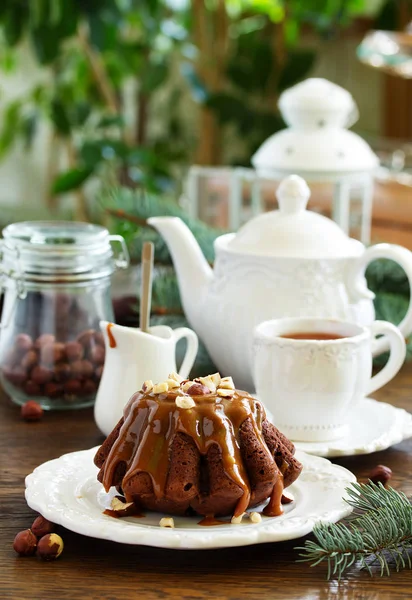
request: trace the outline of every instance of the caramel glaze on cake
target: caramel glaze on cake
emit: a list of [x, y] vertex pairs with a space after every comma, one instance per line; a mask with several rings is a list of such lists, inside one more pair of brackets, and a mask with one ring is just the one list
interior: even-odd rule
[[125, 408], [124, 415], [95, 455], [95, 463], [100, 469], [98, 477], [107, 492], [113, 486], [120, 487], [128, 503], [132, 501], [140, 508], [172, 514], [185, 514], [191, 511], [207, 516], [242, 515], [248, 507], [254, 506], [270, 498], [264, 514], [275, 516], [282, 513], [281, 502], [282, 491], [299, 476], [302, 466], [293, 456], [294, 445], [267, 420], [263, 406], [246, 392], [235, 390], [230, 398], [222, 397], [214, 393], [192, 397], [195, 404], [191, 409], [178, 408], [176, 398], [188, 396], [179, 389], [158, 394], [141, 391], [134, 394]]

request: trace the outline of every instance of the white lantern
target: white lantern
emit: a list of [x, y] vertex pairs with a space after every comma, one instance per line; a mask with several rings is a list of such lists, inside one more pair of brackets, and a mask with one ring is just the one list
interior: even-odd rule
[[[350, 220], [350, 203], [353, 190], [359, 190], [361, 202], [361, 241], [369, 244], [370, 238], [373, 191], [373, 175], [379, 164], [378, 158], [362, 138], [347, 129], [357, 120], [358, 112], [352, 96], [344, 89], [324, 79], [311, 78], [283, 92], [279, 100], [280, 111], [288, 127], [268, 138], [253, 156], [251, 161], [254, 169], [220, 169], [193, 167], [189, 173], [187, 190], [188, 202], [187, 207], [192, 216], [199, 216], [201, 177], [225, 177], [229, 184], [228, 224], [231, 229], [236, 229], [246, 220], [262, 210], [261, 185], [262, 180], [278, 181], [288, 175], [297, 174], [305, 178], [309, 183], [328, 182], [334, 185], [332, 216], [345, 232], [349, 234]], [[243, 209], [243, 186], [246, 181], [251, 189], [251, 202], [246, 213]]]

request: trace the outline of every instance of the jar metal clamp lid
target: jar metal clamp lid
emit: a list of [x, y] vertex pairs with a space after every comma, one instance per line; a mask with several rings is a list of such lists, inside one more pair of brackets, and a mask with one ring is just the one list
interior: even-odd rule
[[[119, 235], [110, 235], [106, 228], [99, 226], [85, 223], [65, 221], [35, 221], [14, 223], [3, 229], [3, 238], [0, 242], [1, 262], [0, 276], [2, 288], [8, 278], [15, 281], [16, 287], [16, 298], [24, 299], [26, 295], [26, 282], [41, 284], [71, 284], [82, 283], [110, 276], [117, 268], [126, 269], [130, 262], [128, 250], [124, 238]], [[115, 256], [112, 243], [120, 243], [120, 251]], [[2, 322], [2, 328], [7, 325]]]

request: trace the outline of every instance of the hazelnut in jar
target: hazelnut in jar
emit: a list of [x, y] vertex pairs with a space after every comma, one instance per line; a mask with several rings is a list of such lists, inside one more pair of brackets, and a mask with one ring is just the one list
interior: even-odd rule
[[[27, 222], [10, 225], [3, 230], [3, 242], [4, 303], [1, 322], [0, 351], [0, 374], [3, 387], [16, 403], [21, 404], [34, 399], [45, 409], [78, 408], [93, 405], [102, 373], [105, 355], [104, 341], [99, 329], [99, 321], [113, 320], [110, 287], [111, 276], [116, 267], [126, 268], [128, 264], [127, 251], [122, 238], [110, 235], [106, 229], [93, 225], [69, 222]], [[122, 243], [122, 253], [116, 259], [112, 246], [113, 240]]]

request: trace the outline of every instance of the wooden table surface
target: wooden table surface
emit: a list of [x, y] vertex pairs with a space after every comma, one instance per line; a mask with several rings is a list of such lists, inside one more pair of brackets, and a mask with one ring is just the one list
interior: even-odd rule
[[[132, 597], [147, 600], [249, 599], [310, 600], [337, 599], [406, 599], [412, 596], [412, 573], [407, 571], [380, 578], [352, 568], [342, 582], [326, 581], [325, 567], [310, 568], [307, 564], [296, 563], [297, 553], [293, 548], [304, 540], [219, 550], [193, 551], [166, 550], [128, 546], [89, 538], [61, 529], [65, 545], [64, 553], [56, 562], [48, 563], [32, 558], [19, 558], [12, 549], [13, 538], [18, 531], [30, 527], [35, 515], [27, 506], [24, 497], [24, 477], [41, 463], [65, 453], [96, 446], [102, 439], [93, 421], [92, 410], [47, 414], [40, 423], [27, 423], [21, 420], [18, 409], [2, 396], [0, 402], [0, 598], [44, 600], [77, 599], [127, 600]], [[412, 496], [412, 439], [380, 453], [336, 460], [340, 464], [352, 470], [362, 482], [375, 464], [385, 464], [393, 470], [392, 486]], [[412, 409], [412, 366], [407, 364], [391, 384], [374, 396], [406, 409]]]

